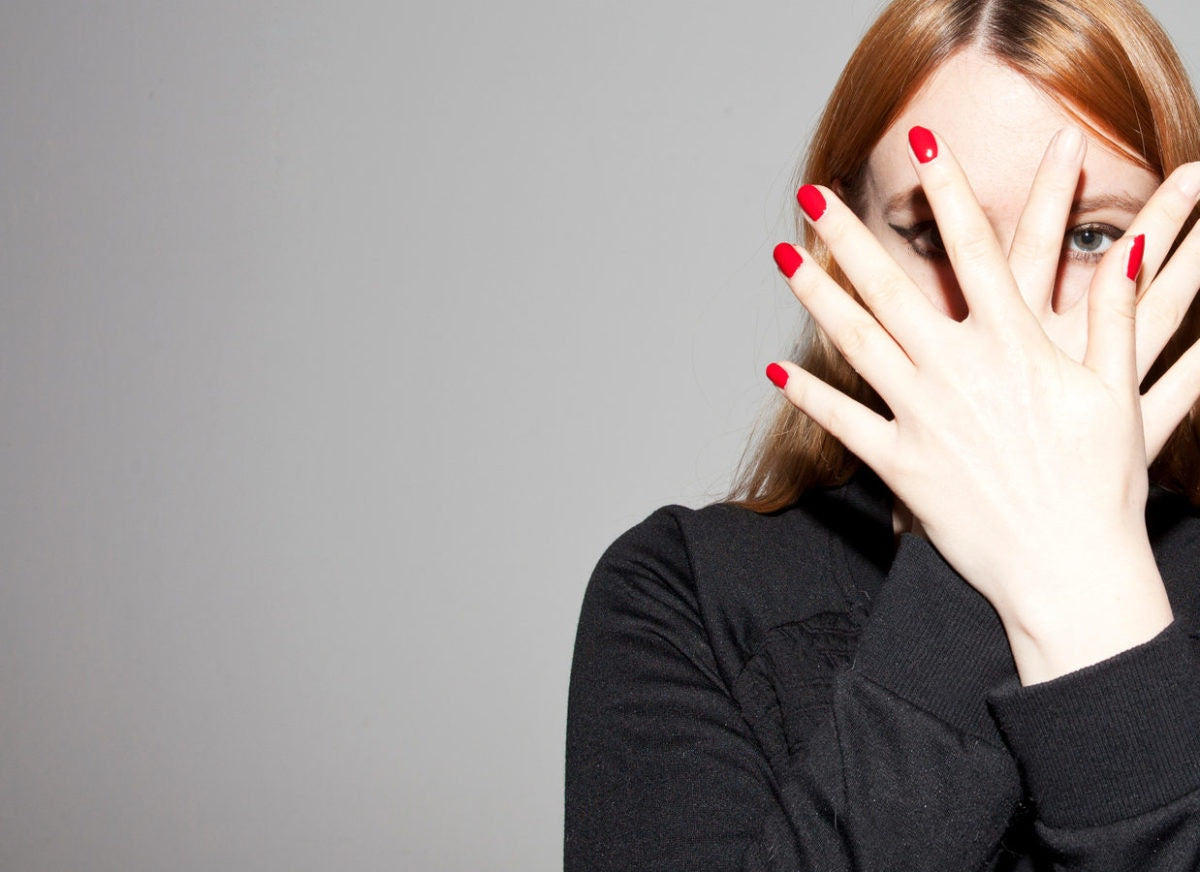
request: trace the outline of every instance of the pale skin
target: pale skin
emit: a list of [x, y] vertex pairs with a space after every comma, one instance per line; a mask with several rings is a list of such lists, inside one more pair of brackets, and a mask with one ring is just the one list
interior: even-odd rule
[[[794, 294], [894, 413], [885, 419], [787, 361], [785, 395], [876, 471], [896, 496], [898, 521], [912, 522], [995, 608], [1004, 626], [1022, 683], [1039, 683], [1098, 662], [1154, 638], [1173, 618], [1145, 531], [1146, 467], [1200, 393], [1200, 350], [1193, 348], [1143, 397], [1138, 384], [1179, 322], [1200, 282], [1200, 233], [1192, 233], [1163, 269], [1165, 254], [1200, 196], [1200, 164], [1183, 165], [1164, 181], [1080, 126], [1062, 107], [1009, 68], [972, 49], [946, 60], [870, 155], [860, 203], [862, 221], [830, 189], [820, 188], [828, 207], [812, 224], [866, 304], [861, 307], [801, 251], [804, 261], [788, 281]], [[934, 131], [938, 155], [922, 163], [909, 146], [908, 131], [916, 124]], [[1144, 235], [1144, 258], [1134, 280], [1129, 277], [1133, 239]]]

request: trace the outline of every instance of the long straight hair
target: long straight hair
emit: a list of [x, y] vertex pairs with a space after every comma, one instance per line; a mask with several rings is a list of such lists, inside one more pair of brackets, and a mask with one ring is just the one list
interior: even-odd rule
[[[852, 55], [830, 97], [795, 183], [840, 184], [848, 204], [855, 206], [870, 152], [931, 74], [950, 56], [968, 47], [980, 49], [1014, 69], [1061, 104], [1078, 123], [1161, 178], [1183, 163], [1200, 159], [1200, 108], [1183, 66], [1162, 27], [1137, 0], [895, 0], [881, 14]], [[728, 500], [762, 513], [789, 506], [809, 487], [844, 484], [861, 462], [820, 426], [781, 397], [776, 397], [777, 408], [747, 453]], [[1200, 502], [1200, 417], [1193, 406], [1150, 469], [1151, 481], [1185, 494], [1193, 502]], [[810, 323], [792, 353], [792, 360], [837, 388], [882, 413], [886, 407], [818, 327]], [[1200, 334], [1200, 305], [1193, 305], [1144, 384], [1148, 388]], [[820, 240], [797, 216], [797, 225], [813, 258], [852, 295], [854, 291]]]

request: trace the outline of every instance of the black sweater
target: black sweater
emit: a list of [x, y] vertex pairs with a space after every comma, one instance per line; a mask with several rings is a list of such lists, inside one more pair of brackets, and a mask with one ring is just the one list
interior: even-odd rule
[[864, 472], [846, 487], [812, 491], [788, 510], [763, 516], [730, 505], [662, 509], [621, 537], [601, 559], [584, 598], [571, 679], [567, 736], [565, 869], [570, 870], [976, 870], [980, 869], [1177, 870], [1200, 868], [1200, 520], [1187, 502], [1162, 491], [1151, 494], [1147, 524], [1177, 620], [1152, 641], [1078, 672], [1026, 689], [1020, 685], [995, 611], [921, 539], [906, 535], [894, 549], [889, 495], [876, 478]]

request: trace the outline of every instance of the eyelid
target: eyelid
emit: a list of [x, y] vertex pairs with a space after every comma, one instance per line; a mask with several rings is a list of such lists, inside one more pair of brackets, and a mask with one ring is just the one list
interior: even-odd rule
[[931, 229], [936, 229], [936, 222], [933, 220], [925, 220], [923, 221], [917, 221], [907, 226], [902, 224], [888, 223], [890, 228], [903, 238], [910, 241], [918, 237]]
[[920, 238], [931, 230], [936, 231], [938, 226], [935, 220], [931, 219], [915, 222], [908, 226], [889, 222], [888, 226], [902, 238], [917, 256], [931, 260], [945, 259], [946, 255], [944, 250], [930, 246], [922, 246], [919, 242]]
[[1082, 230], [1095, 230], [1111, 237], [1114, 242], [1122, 237], [1126, 231], [1121, 228], [1106, 222], [1100, 221], [1091, 221], [1089, 222], [1082, 222], [1069, 226], [1065, 232], [1064, 237], [1064, 242], [1070, 238], [1073, 234]]
[[1090, 220], [1088, 221], [1078, 221], [1069, 225], [1066, 232], [1069, 233], [1082, 229], [1094, 228], [1112, 232], [1118, 238], [1127, 231], [1106, 221], [1096, 220]]

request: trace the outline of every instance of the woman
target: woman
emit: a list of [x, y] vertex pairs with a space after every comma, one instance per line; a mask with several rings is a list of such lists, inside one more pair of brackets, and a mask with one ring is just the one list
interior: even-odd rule
[[1200, 519], [1187, 499], [1200, 497], [1200, 441], [1191, 409], [1200, 390], [1200, 352], [1188, 350], [1199, 331], [1187, 311], [1200, 279], [1200, 234], [1187, 233], [1199, 192], [1200, 110], [1171, 46], [1141, 5], [1123, 0], [899, 0], [886, 9], [849, 62], [818, 129], [798, 196], [810, 245], [777, 247], [777, 265], [820, 329], [796, 363], [772, 363], [767, 373], [788, 401], [730, 502], [699, 511], [665, 508], [622, 537], [601, 560], [585, 597], [572, 675], [567, 752], [567, 869], [1190, 869], [1200, 865], [1200, 653]]

